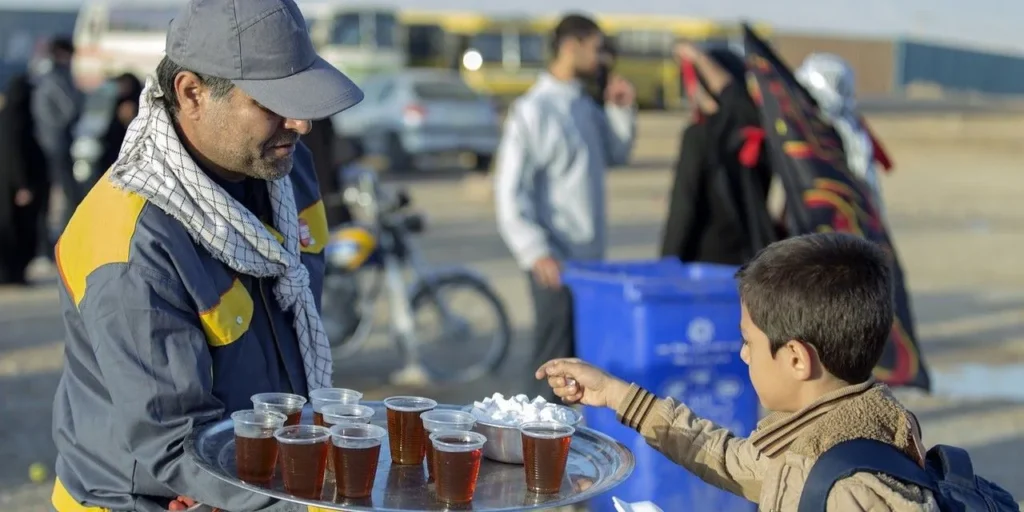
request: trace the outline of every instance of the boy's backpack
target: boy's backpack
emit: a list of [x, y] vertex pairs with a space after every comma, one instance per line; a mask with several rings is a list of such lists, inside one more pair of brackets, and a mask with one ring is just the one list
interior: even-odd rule
[[826, 451], [814, 464], [809, 474], [799, 502], [798, 512], [825, 512], [828, 494], [836, 482], [859, 472], [869, 472], [885, 474], [906, 483], [931, 490], [942, 512], [1019, 512], [1020, 508], [1010, 493], [995, 484], [975, 475], [970, 457], [966, 451], [960, 448], [938, 444], [927, 452], [925, 469], [917, 465], [914, 461], [892, 445], [867, 439], [856, 439], [841, 443]]

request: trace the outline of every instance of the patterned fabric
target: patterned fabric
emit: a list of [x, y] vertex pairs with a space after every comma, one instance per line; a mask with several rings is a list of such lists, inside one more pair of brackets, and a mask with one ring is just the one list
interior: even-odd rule
[[332, 372], [330, 346], [310, 288], [308, 271], [300, 260], [298, 215], [290, 177], [286, 176], [268, 183], [272, 206], [274, 227], [284, 236], [284, 245], [278, 242], [253, 213], [232, 197], [199, 168], [178, 139], [169, 115], [159, 99], [163, 93], [154, 80], [150, 77], [142, 94], [138, 116], [131, 123], [117, 161], [108, 173], [108, 177], [120, 188], [137, 193], [184, 225], [194, 240], [218, 259], [237, 272], [261, 278], [275, 277], [274, 295], [283, 309], [292, 311], [309, 390], [330, 387]]

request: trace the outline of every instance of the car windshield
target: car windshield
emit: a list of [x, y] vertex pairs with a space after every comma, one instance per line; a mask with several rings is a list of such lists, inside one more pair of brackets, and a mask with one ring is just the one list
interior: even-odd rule
[[413, 90], [418, 97], [424, 100], [474, 100], [478, 98], [478, 94], [462, 81], [458, 79], [439, 79], [433, 78], [418, 80], [413, 85]]

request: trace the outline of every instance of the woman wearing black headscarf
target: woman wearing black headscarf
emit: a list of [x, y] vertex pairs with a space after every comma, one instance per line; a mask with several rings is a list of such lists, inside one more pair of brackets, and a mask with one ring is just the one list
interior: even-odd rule
[[761, 157], [760, 113], [745, 87], [745, 66], [742, 57], [727, 48], [703, 48], [683, 43], [676, 50], [684, 70], [687, 93], [695, 111], [695, 119], [683, 133], [662, 241], [661, 253], [663, 257], [674, 256], [685, 262], [698, 262], [740, 265], [779, 236], [766, 207], [771, 175], [767, 157]]
[[[119, 76], [114, 80], [118, 89], [115, 109], [103, 141], [104, 149], [104, 155], [101, 160], [96, 166], [96, 172], [101, 175], [116, 161], [122, 144], [127, 133], [128, 126], [138, 113], [140, 97], [143, 90], [143, 85], [137, 77], [129, 72]], [[100, 176], [93, 176], [93, 181]]]
[[39, 239], [41, 218], [45, 213], [48, 203], [49, 185], [44, 154], [34, 136], [35, 130], [30, 108], [32, 88], [27, 75], [18, 75], [11, 80], [5, 95], [5, 102], [0, 114], [0, 285], [27, 283], [25, 273], [27, 266], [36, 255]]

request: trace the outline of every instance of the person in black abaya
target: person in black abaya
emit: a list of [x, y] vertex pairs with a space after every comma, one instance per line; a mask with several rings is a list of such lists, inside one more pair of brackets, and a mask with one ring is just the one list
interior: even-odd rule
[[12, 78], [5, 95], [6, 101], [0, 113], [0, 285], [27, 284], [25, 272], [29, 264], [36, 255], [39, 242], [41, 216], [45, 214], [48, 205], [49, 185], [45, 156], [35, 137], [35, 129], [30, 107], [32, 88], [27, 75], [19, 75]]
[[696, 111], [695, 120], [683, 132], [661, 247], [661, 257], [676, 257], [683, 261], [738, 265], [744, 263], [760, 249], [778, 238], [778, 233], [766, 207], [771, 175], [767, 157], [762, 154], [760, 114], [745, 86], [745, 65], [741, 57], [726, 47], [703, 49], [688, 43], [680, 43], [676, 49], [684, 70], [684, 80], [689, 98]]

